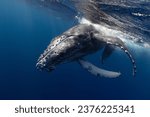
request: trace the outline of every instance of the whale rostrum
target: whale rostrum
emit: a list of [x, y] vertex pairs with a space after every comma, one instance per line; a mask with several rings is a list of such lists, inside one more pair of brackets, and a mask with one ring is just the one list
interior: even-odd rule
[[103, 61], [110, 56], [115, 49], [117, 47], [127, 54], [131, 61], [133, 65], [133, 76], [135, 76], [136, 72], [136, 66], [135, 61], [132, 55], [127, 48], [123, 42], [123, 41], [118, 38], [111, 37], [103, 35], [102, 33], [97, 30], [94, 26], [85, 24], [80, 24], [73, 27], [67, 31], [60, 35], [54, 38], [49, 45], [42, 55], [40, 57], [36, 65], [38, 69], [42, 70], [51, 71], [55, 69], [57, 65], [68, 62], [77, 61], [80, 65], [91, 73], [97, 76], [101, 76], [105, 77], [114, 78], [120, 76], [121, 73], [117, 72], [109, 71], [101, 69], [92, 64], [85, 60], [84, 59], [85, 56], [89, 55], [98, 51], [104, 48], [105, 48], [102, 54], [102, 61]]

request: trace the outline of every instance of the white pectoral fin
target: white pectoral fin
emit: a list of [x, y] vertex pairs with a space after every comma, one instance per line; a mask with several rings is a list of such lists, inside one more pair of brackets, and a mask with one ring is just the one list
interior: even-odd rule
[[90, 63], [84, 60], [80, 60], [82, 59], [78, 60], [81, 66], [92, 74], [96, 76], [104, 77], [111, 78], [115, 78], [120, 76], [122, 74], [118, 72], [109, 71], [102, 69], [101, 69]]

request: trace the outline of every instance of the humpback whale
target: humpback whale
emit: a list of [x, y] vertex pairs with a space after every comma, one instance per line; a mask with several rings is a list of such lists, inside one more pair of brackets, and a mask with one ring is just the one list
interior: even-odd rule
[[85, 24], [80, 24], [76, 26], [75, 26], [62, 34], [58, 36], [53, 39], [48, 47], [45, 51], [40, 57], [36, 66], [37, 66], [38, 69], [43, 70], [51, 71], [55, 69], [56, 66], [62, 63], [64, 63], [74, 61], [78, 61], [81, 65], [82, 67], [86, 69], [91, 73], [97, 76], [112, 77], [112, 78], [117, 77], [121, 74], [120, 73], [98, 69], [97, 67], [92, 64], [89, 63], [83, 59], [86, 56], [90, 54], [94, 53], [99, 50], [103, 48], [105, 48], [103, 53], [102, 58], [105, 59], [112, 53], [116, 46], [120, 48], [128, 55], [132, 62], [133, 66], [133, 75], [135, 75], [136, 71], [136, 67], [134, 58], [132, 56], [126, 47], [123, 43], [119, 38], [106, 37], [98, 31], [96, 29], [94, 26]]
[[[123, 41], [117, 35], [117, 33], [113, 33], [116, 34], [116, 35], [111, 35], [109, 32], [110, 29], [114, 30], [117, 32], [122, 32], [122, 34], [126, 33], [130, 35], [131, 31], [127, 32], [130, 28], [138, 28], [133, 25], [129, 27], [125, 24], [119, 20], [111, 16], [100, 10], [99, 5], [103, 3], [104, 3], [104, 1], [94, 0], [81, 1], [75, 0], [68, 0], [74, 3], [76, 9], [77, 9], [79, 16], [77, 16], [78, 20], [79, 20], [79, 24], [67, 30], [67, 31], [53, 39], [52, 40], [47, 48], [44, 52], [39, 58], [36, 65], [37, 69], [42, 70], [51, 71], [55, 69], [57, 65], [74, 61], [77, 61], [81, 66], [92, 74], [97, 76], [111, 78], [115, 78], [120, 76], [122, 74], [119, 72], [117, 72], [105, 70], [97, 67], [93, 64], [84, 59], [86, 56], [96, 52], [104, 48], [104, 50], [102, 54], [102, 62], [110, 56], [116, 48], [120, 48], [129, 58], [133, 66], [132, 71], [133, 76], [135, 76], [136, 72], [136, 65], [135, 60], [133, 56]], [[58, 5], [60, 3], [64, 5], [66, 5], [67, 4], [62, 2], [64, 1], [59, 0], [55, 1]], [[86, 23], [82, 23], [83, 20], [87, 20], [90, 22]], [[104, 28], [104, 24], [108, 32], [107, 33], [103, 30]], [[141, 38], [136, 42], [142, 42]], [[51, 0], [47, 3], [51, 4]], [[133, 34], [135, 37], [136, 35]]]

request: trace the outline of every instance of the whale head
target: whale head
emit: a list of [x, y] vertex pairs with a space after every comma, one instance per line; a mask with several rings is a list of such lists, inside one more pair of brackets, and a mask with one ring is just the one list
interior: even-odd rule
[[67, 59], [68, 57], [69, 59], [69, 53], [72, 53], [70, 52], [72, 48], [73, 50], [74, 45], [73, 47], [73, 43], [69, 43], [66, 41], [65, 40], [71, 39], [75, 37], [67, 37], [64, 35], [60, 36], [59, 36], [53, 39], [48, 47], [40, 57], [36, 66], [37, 66], [37, 68], [41, 70], [45, 70], [49, 71], [54, 70], [57, 65], [66, 61]]
[[55, 67], [59, 64], [68, 62], [80, 59], [80, 58], [98, 50], [99, 48], [99, 44], [96, 39], [92, 38], [91, 31], [93, 32], [93, 30], [92, 26], [83, 25], [79, 25], [70, 29], [61, 35], [54, 38], [49, 45], [42, 55], [40, 57], [36, 65], [38, 69], [43, 70], [51, 71], [55, 69]]

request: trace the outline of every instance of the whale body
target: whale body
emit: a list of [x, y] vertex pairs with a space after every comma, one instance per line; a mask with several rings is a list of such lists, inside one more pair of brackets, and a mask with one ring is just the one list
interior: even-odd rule
[[[91, 73], [98, 76], [111, 77], [116, 77], [120, 76], [120, 73], [99, 69], [95, 66], [83, 60], [80, 60], [86, 56], [96, 52], [103, 48], [105, 48], [103, 53], [102, 58], [105, 59], [110, 56], [113, 51], [111, 51], [115, 49], [115, 46], [120, 48], [127, 54], [131, 61], [133, 65], [133, 75], [135, 75], [136, 71], [136, 67], [134, 58], [132, 56], [121, 40], [117, 38], [114, 38], [105, 36], [98, 31], [97, 30], [94, 26], [85, 24], [80, 24], [76, 26], [75, 26], [62, 34], [54, 38], [49, 45], [42, 55], [40, 57], [36, 65], [38, 69], [42, 70], [51, 71], [55, 69], [57, 65], [68, 62], [77, 61], [80, 63], [82, 67], [86, 69]], [[90, 68], [91, 68], [91, 70], [87, 69]]]

